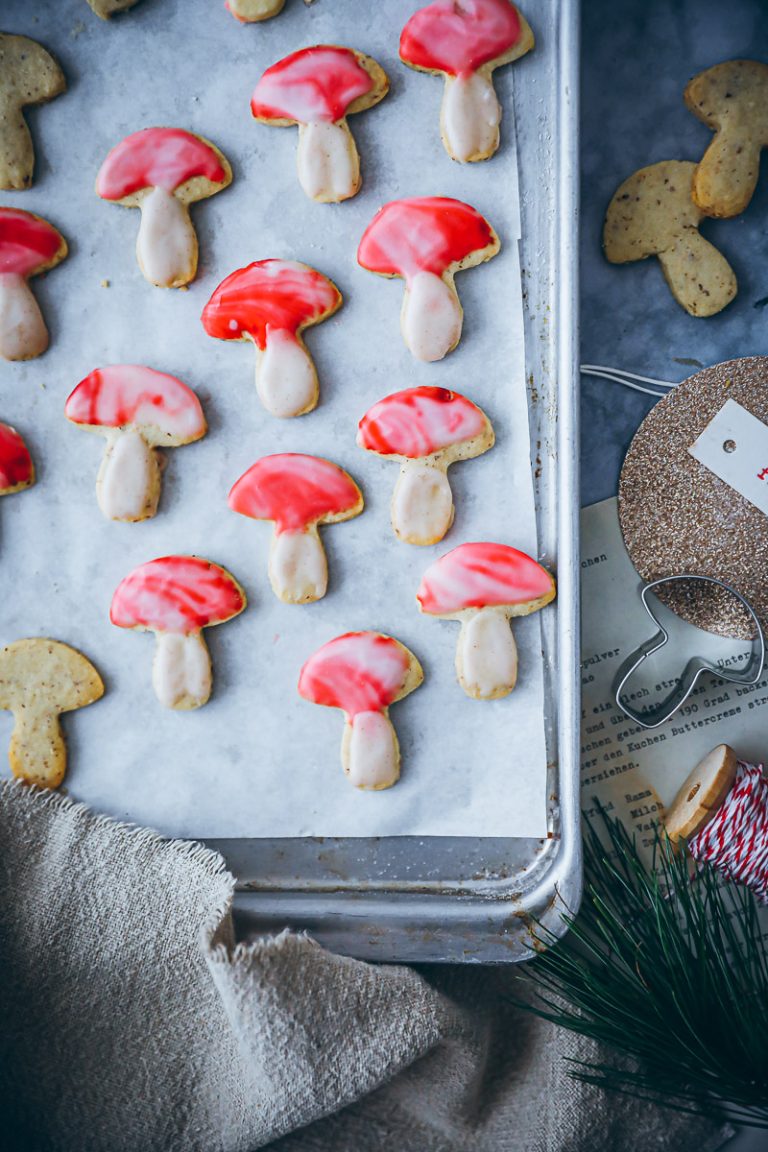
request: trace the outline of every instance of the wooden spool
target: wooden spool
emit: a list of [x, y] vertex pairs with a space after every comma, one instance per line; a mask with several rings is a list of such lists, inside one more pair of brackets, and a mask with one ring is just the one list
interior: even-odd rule
[[721, 744], [708, 753], [694, 768], [684, 782], [667, 812], [665, 824], [667, 834], [673, 843], [683, 839], [688, 840], [702, 829], [715, 815], [723, 803], [735, 780], [738, 762], [736, 754], [730, 746]]

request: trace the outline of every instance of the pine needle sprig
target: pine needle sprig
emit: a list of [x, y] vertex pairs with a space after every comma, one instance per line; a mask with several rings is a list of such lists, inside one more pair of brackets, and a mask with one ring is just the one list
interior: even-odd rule
[[683, 1111], [723, 1118], [760, 1128], [768, 1128], [768, 950], [755, 898], [747, 888], [724, 884], [715, 869], [704, 865], [691, 877], [689, 858], [674, 850], [663, 832], [656, 831], [653, 859], [647, 864], [625, 827], [601, 810], [606, 842], [590, 824], [585, 829], [585, 893], [578, 916], [564, 916], [571, 930], [561, 941], [540, 924], [536, 931], [537, 944], [545, 948], [526, 966], [523, 978], [534, 984], [534, 1002], [522, 1005], [552, 1023], [598, 1041], [611, 1053], [603, 1063], [574, 1061], [571, 1075], [583, 1082]]

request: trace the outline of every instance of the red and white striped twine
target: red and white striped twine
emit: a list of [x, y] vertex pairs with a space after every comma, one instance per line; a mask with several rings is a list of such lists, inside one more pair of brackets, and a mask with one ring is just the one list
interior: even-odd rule
[[763, 774], [763, 768], [739, 761], [734, 782], [722, 805], [712, 819], [687, 842], [689, 850], [695, 861], [711, 864], [720, 871], [727, 880], [748, 886], [762, 903], [768, 903], [768, 781]]

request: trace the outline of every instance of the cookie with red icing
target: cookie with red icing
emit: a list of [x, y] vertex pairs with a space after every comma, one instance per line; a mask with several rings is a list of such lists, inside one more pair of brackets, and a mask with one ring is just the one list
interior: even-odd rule
[[28, 283], [30, 278], [53, 268], [66, 257], [68, 250], [66, 240], [49, 222], [31, 212], [0, 206], [0, 356], [11, 361], [29, 360], [40, 355], [48, 348], [49, 334], [40, 309]]
[[178, 128], [157, 127], [144, 129], [128, 136], [109, 153], [99, 171], [96, 183], [97, 194], [104, 199], [129, 207], [138, 207], [142, 215], [136, 247], [137, 259], [142, 272], [149, 282], [159, 287], [182, 287], [195, 278], [198, 258], [198, 240], [189, 215], [189, 205], [215, 194], [231, 184], [232, 174], [229, 162], [217, 147], [205, 138]]
[[307, 196], [321, 203], [338, 203], [355, 195], [361, 186], [359, 155], [347, 122], [348, 115], [368, 109], [383, 99], [389, 88], [389, 79], [378, 63], [363, 53], [338, 45], [318, 45], [294, 52], [267, 69], [256, 86], [250, 103], [254, 119], [266, 124], [299, 127], [297, 162], [299, 181]]
[[534, 47], [533, 32], [519, 9], [509, 0], [437, 0], [414, 13], [403, 29], [400, 39], [400, 58], [407, 65], [419, 71], [444, 75], [445, 82], [440, 121], [442, 142], [451, 158], [460, 162], [480, 161], [491, 157], [499, 147], [502, 110], [494, 90], [492, 73], [495, 69], [518, 59]]
[[401, 467], [391, 504], [391, 520], [396, 536], [408, 544], [431, 545], [443, 539], [454, 520], [454, 504], [447, 473], [448, 467], [457, 461], [471, 459], [489, 450], [494, 445], [494, 432], [490, 421], [482, 410], [461, 394], [440, 387], [422, 386], [395, 393], [376, 403], [359, 422], [357, 444], [365, 450], [399, 463]]

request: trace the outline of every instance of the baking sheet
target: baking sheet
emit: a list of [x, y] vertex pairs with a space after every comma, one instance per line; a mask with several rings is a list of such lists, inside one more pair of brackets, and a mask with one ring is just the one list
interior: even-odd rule
[[[208, 0], [146, 0], [130, 14], [104, 25], [78, 0], [49, 8], [19, 1], [4, 6], [5, 29], [40, 37], [60, 58], [71, 84], [68, 94], [32, 116], [40, 161], [34, 190], [1, 200], [40, 213], [60, 227], [70, 242], [71, 257], [36, 288], [52, 332], [52, 349], [41, 361], [0, 367], [0, 416], [25, 434], [38, 467], [38, 486], [1, 503], [1, 564], [14, 589], [3, 612], [2, 640], [45, 633], [82, 647], [106, 678], [107, 696], [66, 724], [72, 759], [67, 791], [104, 812], [159, 827], [166, 834], [207, 837], [425, 835], [539, 836], [546, 831], [541, 632], [537, 616], [515, 623], [521, 671], [519, 688], [505, 701], [477, 704], [455, 684], [453, 661], [458, 625], [419, 616], [413, 598], [422, 572], [435, 557], [464, 540], [496, 538], [537, 553], [523, 355], [516, 158], [510, 139], [512, 68], [496, 75], [498, 91], [507, 108], [503, 148], [490, 165], [457, 166], [447, 158], [436, 131], [442, 82], [407, 70], [396, 61], [397, 36], [414, 3], [388, 0], [371, 23], [369, 8], [352, 0], [321, 0], [309, 9], [294, 0], [277, 20], [244, 29]], [[359, 237], [379, 205], [398, 195], [446, 194], [467, 200], [488, 216], [502, 239], [502, 253], [487, 265], [456, 278], [466, 315], [463, 344], [440, 365], [417, 364], [402, 343], [397, 323], [403, 287], [360, 270], [353, 259]], [[200, 394], [211, 429], [204, 441], [171, 453], [157, 519], [138, 525], [109, 524], [97, 510], [93, 488], [103, 443], [66, 424], [61, 409], [70, 389], [94, 367], [113, 362], [141, 362], [178, 375]], [[342, 311], [307, 336], [321, 379], [321, 408], [307, 417], [279, 423], [262, 412], [253, 387], [253, 348], [213, 342], [200, 328], [199, 313], [215, 285], [234, 268], [268, 255], [305, 260], [332, 277], [346, 296]], [[263, 68], [301, 45], [342, 41], [373, 55], [389, 72], [393, 90], [380, 106], [350, 120], [363, 159], [364, 191], [341, 206], [313, 206], [297, 187], [294, 164], [297, 131], [262, 127], [251, 122], [247, 100]], [[201, 274], [187, 292], [164, 292], [145, 284], [132, 255], [139, 214], [97, 200], [91, 186], [106, 151], [129, 132], [151, 124], [177, 124], [212, 138], [233, 162], [233, 187], [192, 211], [201, 244]], [[433, 548], [409, 548], [392, 537], [387, 509], [398, 469], [355, 448], [354, 431], [358, 416], [389, 391], [426, 383], [458, 388], [480, 404], [493, 420], [498, 445], [483, 457], [451, 470], [457, 519], [446, 541]], [[152, 637], [115, 630], [108, 622], [109, 600], [118, 581], [138, 563], [173, 551], [199, 553], [227, 566], [246, 588], [250, 608], [237, 620], [206, 633], [214, 664], [215, 697], [198, 713], [174, 714], [157, 705], [151, 687]], [[329, 456], [352, 473], [365, 491], [366, 513], [355, 521], [322, 530], [332, 575], [329, 596], [311, 607], [288, 607], [275, 600], [265, 577], [270, 528], [228, 512], [229, 485], [260, 455], [287, 449]], [[349, 786], [338, 765], [343, 716], [300, 700], [295, 687], [300, 665], [324, 640], [358, 627], [390, 632], [413, 649], [425, 667], [425, 685], [391, 711], [404, 754], [402, 782], [386, 793], [361, 794]], [[0, 712], [0, 738], [10, 734], [11, 718]]]

